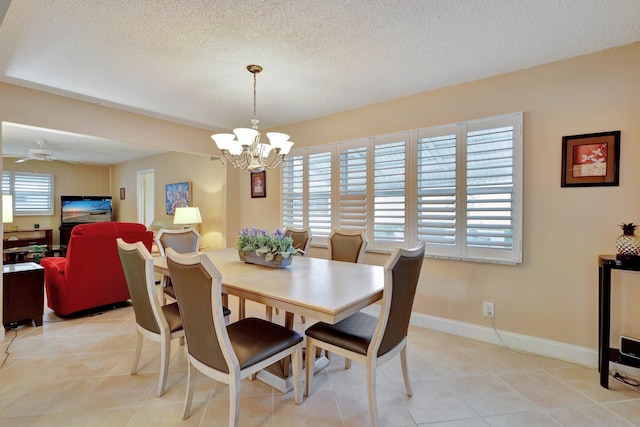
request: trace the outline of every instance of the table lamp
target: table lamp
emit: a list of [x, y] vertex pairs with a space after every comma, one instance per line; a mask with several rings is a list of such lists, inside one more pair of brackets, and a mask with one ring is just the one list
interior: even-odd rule
[[175, 214], [173, 223], [175, 224], [184, 225], [184, 228], [188, 228], [193, 225], [202, 223], [202, 219], [198, 207], [177, 207], [175, 210]]
[[2, 223], [13, 223], [13, 206], [12, 195], [2, 195]]

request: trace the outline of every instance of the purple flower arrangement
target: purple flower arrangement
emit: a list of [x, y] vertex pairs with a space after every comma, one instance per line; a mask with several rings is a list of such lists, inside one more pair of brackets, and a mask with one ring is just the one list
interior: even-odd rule
[[291, 256], [299, 255], [299, 250], [292, 246], [292, 239], [284, 234], [282, 230], [277, 228], [272, 234], [268, 229], [259, 229], [253, 226], [251, 229], [245, 228], [238, 231], [239, 236], [236, 242], [236, 247], [239, 252], [254, 252], [260, 256], [264, 256], [266, 261], [270, 261], [274, 259], [277, 254], [287, 259]]

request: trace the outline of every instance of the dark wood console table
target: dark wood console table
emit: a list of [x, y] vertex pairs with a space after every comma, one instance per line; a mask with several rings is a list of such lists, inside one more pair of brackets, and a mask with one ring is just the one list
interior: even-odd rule
[[602, 387], [608, 388], [609, 378], [609, 363], [613, 362], [624, 365], [640, 368], [640, 360], [620, 354], [619, 349], [615, 348], [610, 348], [610, 326], [611, 304], [611, 270], [640, 271], [640, 257], [626, 260], [618, 260], [615, 255], [599, 255], [598, 259], [599, 273], [599, 361], [600, 383]]

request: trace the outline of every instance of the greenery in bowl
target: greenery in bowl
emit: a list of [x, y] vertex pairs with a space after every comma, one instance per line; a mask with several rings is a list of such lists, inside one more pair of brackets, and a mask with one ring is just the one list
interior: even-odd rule
[[301, 252], [292, 245], [292, 238], [285, 235], [282, 230], [276, 229], [274, 233], [270, 233], [267, 229], [259, 229], [252, 227], [251, 229], [245, 228], [238, 231], [239, 236], [236, 242], [236, 247], [239, 252], [254, 252], [260, 256], [265, 256], [265, 261], [270, 261], [274, 259], [277, 254], [286, 259]]

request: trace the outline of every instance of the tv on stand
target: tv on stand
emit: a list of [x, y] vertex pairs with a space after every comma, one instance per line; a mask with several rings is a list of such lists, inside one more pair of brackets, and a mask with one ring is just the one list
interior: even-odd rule
[[81, 224], [110, 221], [112, 220], [112, 196], [61, 196], [61, 213], [60, 242], [61, 245], [67, 245], [71, 235], [71, 231], [75, 225]]

